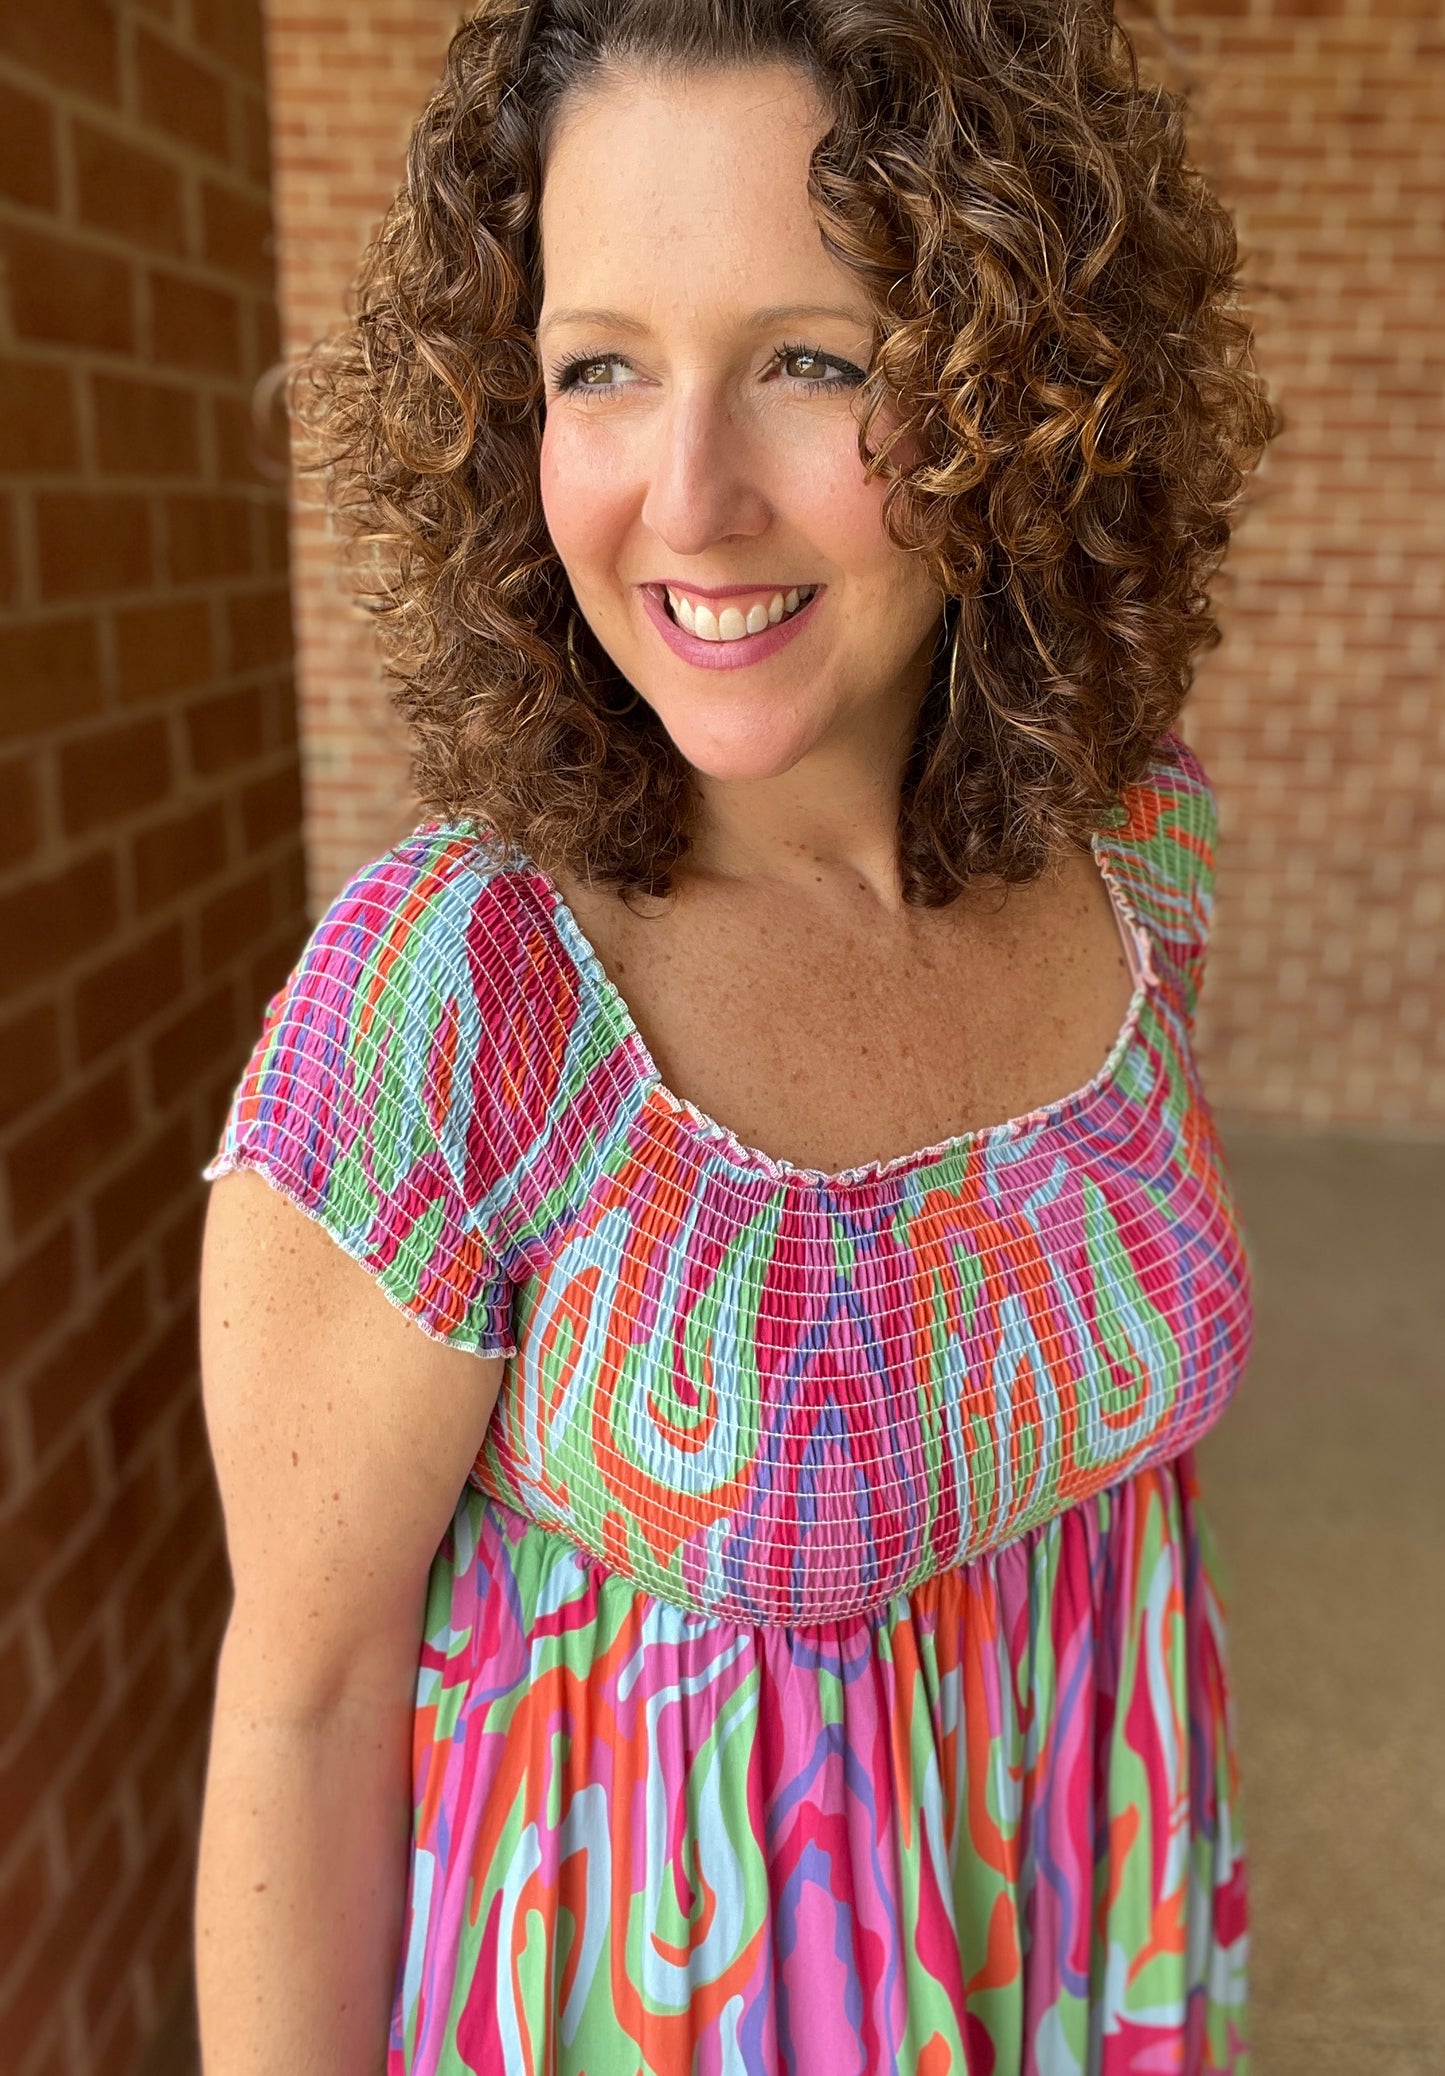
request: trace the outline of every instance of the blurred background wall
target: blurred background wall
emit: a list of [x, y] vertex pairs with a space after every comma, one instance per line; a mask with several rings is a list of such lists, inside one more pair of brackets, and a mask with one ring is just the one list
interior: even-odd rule
[[186, 1976], [192, 1858], [213, 1667], [229, 1589], [197, 1391], [195, 1278], [204, 1186], [197, 1177], [267, 996], [284, 978], [305, 925], [301, 809], [290, 652], [284, 479], [252, 430], [252, 387], [277, 357], [261, 19], [255, 0], [6, 0], [0, 13], [0, 1118], [0, 2070], [130, 2072]]
[[1227, 641], [1201, 665], [1189, 727], [1220, 793], [1223, 833], [1218, 926], [1201, 1045], [1217, 1107], [1236, 1119], [1445, 1132], [1445, 716], [1440, 677], [1445, 611], [1445, 383], [1445, 12], [1436, 0], [1169, 0], [1170, 43], [1193, 88], [1199, 155], [1237, 216], [1261, 365], [1289, 423], [1257, 480], [1258, 503], [1234, 546], [1217, 594]]
[[[341, 9], [331, 0], [272, 0], [266, 11], [272, 97], [277, 253], [283, 348], [288, 360], [335, 327], [362, 250], [403, 175], [406, 138], [441, 70], [448, 38], [463, 13], [456, 0], [363, 0]], [[307, 837], [312, 904], [317, 915], [357, 865], [385, 848], [417, 820], [406, 793], [405, 740], [379, 693], [373, 631], [343, 598], [315, 483], [303, 480], [294, 487], [292, 530], [298, 682], [307, 782]]]
[[[1153, 23], [1121, 4], [1150, 72], [1191, 94], [1193, 151], [1236, 214], [1260, 364], [1289, 423], [1254, 483], [1250, 510], [1214, 590], [1227, 643], [1202, 661], [1182, 725], [1215, 779], [1223, 818], [1216, 935], [1199, 1036], [1220, 1115], [1268, 1123], [1445, 1133], [1445, 720], [1439, 680], [1445, 609], [1445, 229], [1445, 11], [1440, 0], [1168, 0]], [[335, 324], [361, 246], [400, 178], [407, 129], [436, 78], [459, 10], [452, 0], [365, 0], [339, 11], [324, 0], [269, 0], [278, 248], [284, 347], [292, 355]], [[339, 597], [330, 548], [306, 485], [293, 550], [312, 909], [318, 912], [355, 865], [414, 824], [402, 756], [382, 702], [367, 630]]]
[[[184, 1945], [200, 1753], [227, 1588], [193, 1367], [196, 1179], [269, 992], [345, 875], [413, 825], [402, 740], [388, 714], [366, 627], [341, 596], [312, 487], [291, 485], [290, 565], [298, 685], [292, 695], [275, 384], [283, 363], [338, 320], [360, 249], [400, 177], [405, 136], [441, 66], [455, 0], [268, 0], [265, 46], [252, 0], [12, 0], [0, 17], [0, 450], [8, 671], [0, 682], [1, 1324], [7, 1368], [0, 1455], [0, 2069], [193, 2072]], [[1432, 1486], [1445, 1394], [1445, 690], [1440, 679], [1445, 531], [1445, 9], [1440, 0], [1168, 0], [1154, 23], [1121, 5], [1150, 71], [1190, 91], [1195, 153], [1237, 215], [1259, 363], [1286, 418], [1214, 593], [1226, 642], [1202, 662], [1182, 725], [1213, 777], [1223, 818], [1215, 928], [1199, 1024], [1199, 1058], [1235, 1170], [1256, 1263], [1259, 1348], [1245, 1392], [1205, 1448], [1206, 1485], [1235, 1587], [1234, 1630], [1256, 1917], [1257, 2076], [1426, 2076], [1445, 2068], [1441, 1807], [1436, 1794], [1445, 1546]], [[281, 314], [273, 317], [268, 172]]]

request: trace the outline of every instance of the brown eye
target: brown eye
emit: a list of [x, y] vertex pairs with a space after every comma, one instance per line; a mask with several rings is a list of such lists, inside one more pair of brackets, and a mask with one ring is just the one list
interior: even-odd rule
[[[863, 371], [841, 358], [807, 346], [784, 344], [775, 353], [774, 362], [787, 381], [795, 383], [805, 392], [817, 392], [827, 389], [844, 390], [854, 387], [865, 379]], [[794, 364], [801, 364], [802, 372], [793, 372]]]
[[580, 396], [607, 395], [624, 385], [614, 379], [592, 380], [593, 374], [627, 369], [630, 364], [618, 354], [608, 353], [603, 355], [581, 356], [561, 364], [552, 371], [557, 395], [570, 392]]

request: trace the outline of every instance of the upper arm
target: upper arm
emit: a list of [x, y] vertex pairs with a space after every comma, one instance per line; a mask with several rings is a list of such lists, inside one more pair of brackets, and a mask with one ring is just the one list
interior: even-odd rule
[[425, 1578], [483, 1436], [513, 1339], [510, 1286], [493, 1186], [500, 1175], [459, 1067], [490, 1059], [466, 1034], [477, 992], [464, 947], [473, 889], [462, 871], [467, 848], [421, 832], [357, 872], [316, 925], [284, 986], [271, 1001], [204, 1177], [212, 1182], [201, 1271], [203, 1400], [221, 1492], [236, 1595], [233, 1623], [249, 1625], [248, 1691], [274, 1678], [290, 1706], [299, 1690], [320, 1698], [370, 1654], [392, 1681], [408, 1650], [413, 1674]]
[[496, 1399], [505, 1360], [452, 1346], [421, 1329], [323, 1229], [259, 1176], [242, 1171], [212, 1182], [202, 1258], [200, 1319], [203, 1407], [221, 1496], [235, 1595], [232, 1620], [249, 1634], [252, 1700], [296, 1713], [322, 1705], [359, 1681], [413, 1678], [427, 1573], [460, 1496]]

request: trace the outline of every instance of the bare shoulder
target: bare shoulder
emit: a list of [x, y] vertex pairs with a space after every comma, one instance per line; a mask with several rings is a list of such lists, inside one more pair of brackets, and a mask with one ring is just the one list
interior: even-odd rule
[[222, 1502], [235, 1594], [233, 1620], [265, 1631], [267, 1664], [291, 1706], [307, 1694], [316, 1703], [368, 1673], [389, 1682], [414, 1661], [426, 1575], [462, 1491], [495, 1404], [505, 1360], [453, 1347], [425, 1332], [321, 1226], [260, 1175], [238, 1170], [212, 1181], [202, 1258], [200, 1327], [203, 1409]]

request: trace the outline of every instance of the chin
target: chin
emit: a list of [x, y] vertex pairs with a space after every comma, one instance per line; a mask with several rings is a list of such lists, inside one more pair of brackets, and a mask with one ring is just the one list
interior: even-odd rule
[[655, 710], [678, 753], [698, 772], [717, 781], [756, 781], [780, 776], [793, 768], [818, 741], [823, 729], [818, 717], [770, 713], [766, 715], [668, 711], [666, 705]]

